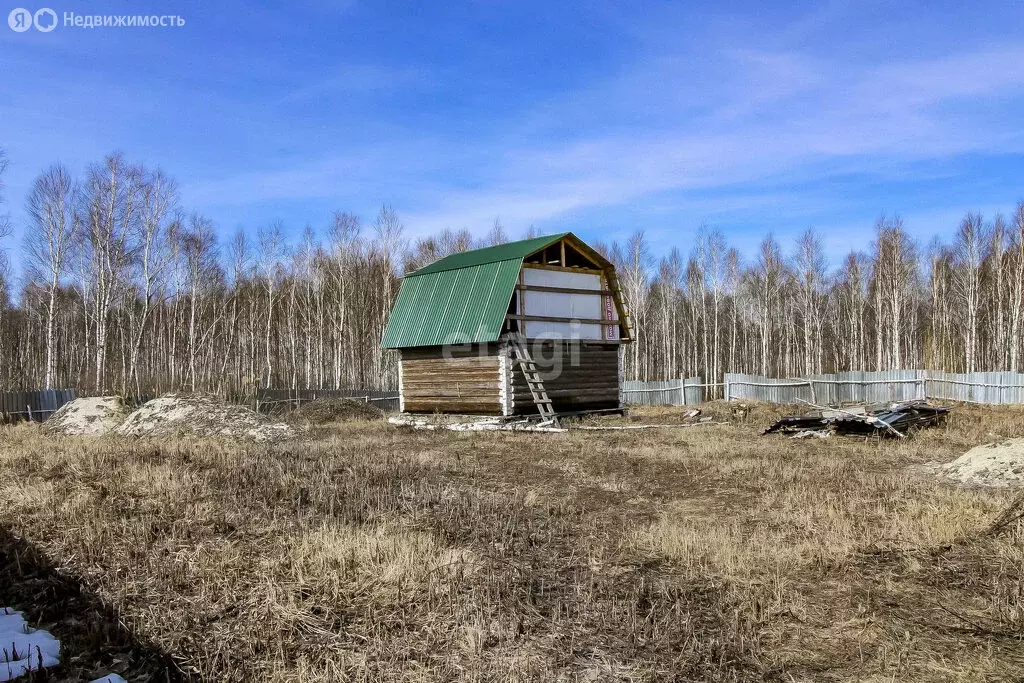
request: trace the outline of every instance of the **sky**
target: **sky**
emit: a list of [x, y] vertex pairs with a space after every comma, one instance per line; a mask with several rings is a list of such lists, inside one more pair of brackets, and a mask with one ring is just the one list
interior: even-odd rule
[[[656, 259], [676, 247], [689, 254], [700, 225], [717, 228], [748, 257], [769, 232], [787, 249], [807, 227], [819, 231], [834, 265], [851, 249], [867, 249], [878, 216], [898, 214], [922, 245], [936, 236], [949, 241], [966, 211], [1010, 214], [1024, 194], [1024, 3], [858, 2], [503, 2], [155, 2], [151, 0], [46, 0], [59, 18], [54, 30], [17, 32], [0, 24], [0, 144], [9, 154], [5, 208], [19, 234], [26, 228], [24, 201], [34, 176], [57, 161], [79, 173], [114, 150], [176, 178], [184, 208], [207, 215], [225, 237], [239, 228], [253, 232], [279, 219], [297, 237], [306, 224], [324, 233], [334, 211], [354, 211], [368, 225], [384, 203], [397, 210], [411, 239], [449, 228], [485, 235], [497, 218], [514, 238], [532, 226], [540, 234], [572, 230], [585, 240], [610, 242], [644, 229]], [[65, 15], [176, 15], [184, 26], [83, 28], [63, 24]], [[43, 7], [28, 0], [7, 0], [0, 13]], [[18, 233], [5, 245], [16, 261]]]

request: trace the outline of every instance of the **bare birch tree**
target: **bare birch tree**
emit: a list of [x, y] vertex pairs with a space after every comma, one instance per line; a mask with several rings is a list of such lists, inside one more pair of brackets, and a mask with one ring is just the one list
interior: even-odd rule
[[37, 276], [45, 285], [45, 365], [43, 386], [48, 389], [54, 386], [55, 363], [54, 348], [57, 294], [66, 270], [68, 254], [73, 245], [75, 218], [76, 187], [69, 171], [63, 165], [54, 165], [35, 179], [26, 204], [27, 212], [31, 223], [24, 237], [25, 264], [32, 276]]
[[954, 257], [953, 274], [954, 289], [961, 312], [961, 332], [963, 336], [964, 359], [964, 370], [969, 373], [975, 371], [977, 362], [979, 317], [982, 300], [982, 266], [987, 238], [983, 221], [979, 214], [968, 214], [961, 223], [956, 235], [953, 250]]
[[281, 276], [284, 247], [283, 223], [276, 221], [265, 229], [261, 229], [258, 235], [259, 273], [265, 296], [264, 321], [264, 387], [271, 387], [274, 380], [274, 368], [271, 342], [274, 325], [274, 312]]
[[822, 354], [821, 343], [823, 318], [825, 313], [822, 289], [825, 283], [826, 260], [820, 238], [811, 228], [801, 234], [797, 240], [797, 249], [794, 261], [797, 274], [799, 303], [801, 311], [804, 366], [804, 375], [810, 375], [820, 371], [822, 364]]

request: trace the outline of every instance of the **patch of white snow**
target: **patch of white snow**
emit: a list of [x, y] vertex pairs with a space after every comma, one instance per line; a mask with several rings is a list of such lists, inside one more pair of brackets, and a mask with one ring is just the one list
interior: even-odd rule
[[45, 630], [32, 628], [25, 622], [22, 613], [5, 607], [0, 612], [0, 681], [9, 681], [33, 671], [59, 665], [60, 642]]

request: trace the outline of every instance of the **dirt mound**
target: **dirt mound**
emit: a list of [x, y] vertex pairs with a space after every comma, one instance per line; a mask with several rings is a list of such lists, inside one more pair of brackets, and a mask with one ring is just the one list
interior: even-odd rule
[[103, 396], [101, 397], [79, 398], [69, 402], [53, 413], [45, 423], [44, 429], [50, 434], [61, 435], [103, 435], [113, 430], [123, 423], [129, 413], [119, 396]]
[[225, 403], [212, 397], [196, 396], [182, 396], [172, 394], [147, 402], [125, 419], [115, 432], [125, 436], [152, 437], [163, 437], [179, 435], [210, 436], [224, 436], [264, 441], [287, 437], [293, 434], [292, 428], [285, 424], [270, 422], [247, 407]]
[[952, 462], [941, 467], [939, 474], [963, 484], [979, 486], [1002, 487], [1024, 487], [1024, 439], [1018, 438], [990, 444], [976, 446]]
[[314, 400], [304, 403], [292, 413], [293, 419], [312, 424], [323, 424], [334, 422], [358, 419], [382, 419], [383, 411], [362, 400], [342, 398], [319, 398]]

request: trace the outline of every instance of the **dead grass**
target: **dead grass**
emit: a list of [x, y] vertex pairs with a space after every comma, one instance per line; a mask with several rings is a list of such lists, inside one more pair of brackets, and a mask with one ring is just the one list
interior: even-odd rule
[[[319, 429], [307, 439], [268, 444], [182, 438], [161, 442], [47, 437], [30, 425], [0, 431], [0, 514], [9, 536], [4, 548], [6, 600], [46, 623], [71, 653], [55, 678], [84, 678], [105, 667], [134, 679], [195, 678], [232, 681], [439, 680], [588, 681], [611, 680], [1019, 680], [1024, 674], [1024, 531], [1019, 523], [994, 536], [982, 533], [1013, 495], [1004, 491], [957, 489], [912, 472], [907, 466], [952, 458], [979, 442], [1024, 435], [1024, 411], [963, 407], [946, 425], [906, 442], [838, 439], [808, 442], [756, 435], [782, 409], [759, 406], [743, 417], [716, 403], [705, 411], [737, 424], [681, 429], [553, 434], [414, 432], [358, 419]], [[105, 607], [111, 625], [84, 623], [67, 604], [69, 580]], [[630, 419], [663, 423], [678, 419], [678, 411], [640, 411]], [[48, 569], [28, 575], [25, 543]]]

